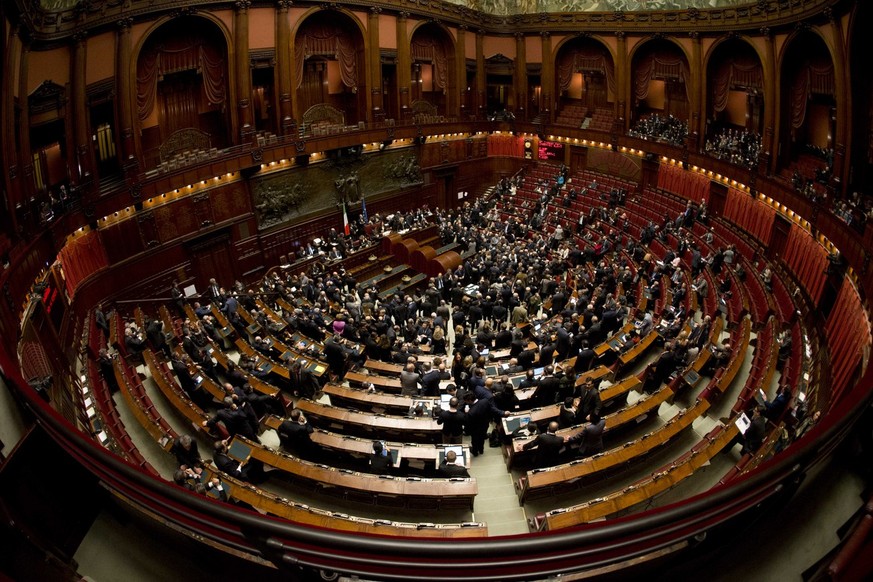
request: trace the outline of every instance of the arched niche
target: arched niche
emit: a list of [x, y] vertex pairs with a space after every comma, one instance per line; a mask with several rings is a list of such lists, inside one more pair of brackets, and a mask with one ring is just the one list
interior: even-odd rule
[[343, 112], [346, 124], [353, 124], [366, 118], [366, 82], [365, 43], [360, 27], [350, 16], [339, 10], [318, 10], [305, 17], [297, 29], [294, 40], [294, 60], [295, 66], [293, 82], [297, 98], [295, 102], [301, 115], [313, 106], [326, 104]]
[[222, 148], [229, 144], [230, 111], [227, 105], [231, 96], [231, 83], [228, 67], [228, 47], [224, 32], [212, 20], [195, 16], [182, 16], [161, 24], [152, 31], [144, 41], [138, 54], [136, 68], [136, 112], [141, 131], [141, 145], [146, 168], [186, 151], [207, 148]]
[[689, 63], [686, 54], [678, 45], [666, 39], [657, 38], [645, 42], [636, 49], [632, 57], [630, 85], [631, 101], [631, 116], [632, 126], [634, 121], [651, 114], [670, 115], [682, 120], [689, 120], [690, 114], [691, 92], [692, 88]]
[[778, 167], [781, 172], [794, 178], [796, 187], [804, 189], [810, 196], [815, 191], [822, 193], [828, 180], [832, 164], [837, 112], [835, 67], [829, 49], [821, 37], [810, 30], [803, 30], [789, 40], [783, 54], [780, 66], [780, 148], [778, 154]]
[[585, 108], [590, 114], [599, 109], [612, 111], [612, 105], [616, 99], [617, 90], [615, 64], [612, 55], [606, 46], [597, 40], [589, 37], [576, 37], [559, 46], [555, 61], [555, 93], [559, 98], [559, 112], [566, 107]]
[[454, 44], [450, 35], [443, 27], [435, 23], [428, 22], [419, 26], [413, 31], [410, 42], [411, 72], [410, 98], [415, 110], [415, 102], [423, 102], [433, 106], [433, 115], [447, 115], [451, 105], [448, 101], [449, 96], [455, 95], [457, 82], [454, 72], [456, 69]]
[[706, 111], [707, 119], [706, 136], [710, 138], [726, 129], [743, 130], [762, 135], [764, 120], [764, 69], [759, 55], [747, 41], [739, 38], [730, 38], [714, 47], [707, 63]]

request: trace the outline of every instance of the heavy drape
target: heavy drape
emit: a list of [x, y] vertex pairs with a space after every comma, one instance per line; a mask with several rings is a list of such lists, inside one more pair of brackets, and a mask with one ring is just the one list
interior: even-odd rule
[[672, 192], [692, 201], [698, 203], [704, 200], [708, 201], [710, 189], [710, 179], [704, 175], [699, 173], [685, 170], [678, 166], [661, 164], [658, 174], [658, 188]]
[[214, 105], [223, 104], [226, 98], [226, 88], [225, 59], [217, 48], [209, 45], [205, 40], [198, 36], [191, 35], [183, 38], [168, 38], [157, 44], [148, 47], [139, 58], [137, 70], [137, 100], [138, 114], [141, 120], [147, 119], [151, 114], [155, 104], [158, 80], [165, 75], [190, 70], [195, 70], [202, 74], [204, 93], [209, 103]]
[[798, 72], [791, 89], [790, 95], [791, 105], [791, 126], [795, 129], [802, 127], [805, 120], [809, 100], [812, 95], [820, 95], [835, 96], [835, 83], [834, 68], [832, 63], [816, 64], [807, 62]]
[[522, 157], [524, 150], [524, 138], [509, 135], [489, 135], [487, 139], [487, 156]]
[[869, 357], [869, 345], [871, 341], [871, 331], [869, 322], [856, 289], [849, 279], [845, 278], [833, 308], [828, 318], [825, 329], [830, 353], [832, 375], [830, 403], [836, 403], [849, 381], [859, 362], [863, 361], [863, 366], [866, 367]]
[[715, 112], [721, 112], [726, 108], [731, 88], [737, 86], [752, 89], [763, 90], [763, 71], [759, 62], [751, 59], [744, 62], [731, 60], [723, 64], [713, 78], [711, 95]]
[[772, 233], [772, 229], [775, 218], [775, 209], [753, 198], [749, 194], [731, 187], [728, 192], [724, 213], [724, 217], [741, 227], [761, 242], [765, 246], [769, 245]]
[[338, 26], [324, 25], [316, 26], [312, 24], [296, 36], [295, 43], [295, 87], [300, 88], [303, 82], [304, 60], [314, 56], [320, 56], [334, 58], [338, 61], [342, 83], [353, 90], [357, 89], [357, 66], [356, 49], [354, 41], [345, 30]]
[[809, 293], [814, 304], [818, 303], [827, 277], [828, 259], [828, 254], [825, 248], [808, 232], [797, 224], [792, 224], [785, 250], [782, 258]]
[[98, 232], [93, 231], [75, 238], [66, 244], [58, 254], [58, 258], [63, 268], [68, 296], [73, 297], [76, 288], [86, 277], [100, 269], [108, 266], [108, 260]]
[[571, 85], [573, 74], [579, 72], [592, 72], [599, 73], [605, 76], [609, 93], [616, 95], [614, 65], [609, 55], [596, 49], [580, 50], [576, 49], [563, 54], [556, 70], [559, 86], [559, 92], [566, 91]]
[[435, 39], [431, 38], [423, 38], [417, 37], [411, 44], [411, 57], [414, 62], [431, 62], [434, 66], [434, 86], [438, 89], [444, 92], [447, 90], [448, 66], [446, 54], [444, 45]]
[[688, 66], [684, 59], [680, 56], [660, 55], [651, 55], [642, 59], [640, 63], [636, 66], [634, 72], [633, 95], [637, 103], [644, 101], [648, 96], [650, 80], [654, 78], [677, 80], [684, 84], [686, 100], [690, 102], [690, 78]]

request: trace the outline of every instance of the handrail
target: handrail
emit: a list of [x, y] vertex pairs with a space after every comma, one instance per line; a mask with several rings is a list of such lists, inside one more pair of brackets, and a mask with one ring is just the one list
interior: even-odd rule
[[[220, 543], [232, 542], [250, 552], [260, 552], [258, 539], [267, 540], [271, 547], [311, 555], [309, 559], [297, 558], [299, 563], [385, 577], [387, 567], [411, 568], [422, 565], [421, 560], [444, 559], [442, 566], [426, 565], [431, 574], [422, 573], [422, 579], [441, 579], [451, 574], [452, 578], [505, 579], [514, 577], [499, 569], [502, 565], [520, 569], [518, 577], [529, 576], [539, 556], [548, 555], [549, 562], [563, 564], [562, 560], [595, 556], [603, 551], [602, 544], [610, 544], [613, 550], [629, 551], [641, 544], [672, 542], [677, 535], [686, 538], [732, 517], [730, 508], [753, 496], [760, 501], [781, 491], [780, 484], [799, 480], [803, 471], [826, 455], [832, 446], [842, 438], [863, 410], [861, 403], [870, 400], [870, 394], [856, 390], [807, 435], [786, 451], [734, 483], [722, 485], [684, 501], [611, 521], [562, 531], [488, 539], [455, 539], [449, 544], [437, 540], [384, 538], [315, 529], [263, 517], [253, 512], [232, 509], [146, 475], [113, 456], [73, 428], [27, 388], [5, 353], [0, 353], [0, 363], [24, 398], [27, 406], [62, 446], [100, 476], [112, 488], [122, 493], [133, 488], [175, 512], [180, 510], [179, 504], [197, 513], [187, 516], [185, 527], [191, 528], [191, 521], [210, 524], [210, 528], [196, 533]], [[326, 556], [316, 549], [325, 547], [354, 552], [338, 560], [336, 554]], [[222, 532], [230, 537], [217, 535], [212, 520], [226, 524]], [[862, 381], [868, 385], [872, 377], [869, 372]], [[494, 577], [476, 568], [496, 571]], [[295, 544], [316, 547], [309, 550]]]

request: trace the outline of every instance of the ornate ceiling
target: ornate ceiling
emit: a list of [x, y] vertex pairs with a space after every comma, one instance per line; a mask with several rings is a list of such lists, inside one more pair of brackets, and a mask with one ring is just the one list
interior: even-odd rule
[[671, 10], [693, 8], [701, 9], [712, 8], [720, 8], [755, 3], [749, 0], [445, 0], [452, 3], [463, 5], [469, 8], [488, 14], [498, 15], [529, 14], [548, 12], [575, 12], [596, 11], [607, 12], [622, 11], [626, 12], [660, 10]]

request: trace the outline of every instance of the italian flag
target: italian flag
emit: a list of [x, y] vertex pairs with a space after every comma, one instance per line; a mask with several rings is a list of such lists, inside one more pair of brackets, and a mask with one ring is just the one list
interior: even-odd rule
[[347, 203], [343, 202], [343, 229], [346, 236], [350, 236], [350, 228], [346, 204]]

